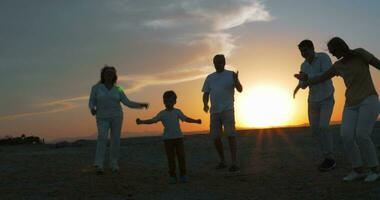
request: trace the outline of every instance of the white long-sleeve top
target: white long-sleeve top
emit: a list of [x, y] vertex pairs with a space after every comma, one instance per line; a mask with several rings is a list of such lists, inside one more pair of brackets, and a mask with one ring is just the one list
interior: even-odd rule
[[121, 88], [117, 86], [113, 86], [109, 91], [104, 84], [100, 83], [92, 87], [90, 96], [89, 101], [89, 109], [96, 109], [96, 117], [101, 118], [118, 117], [123, 116], [123, 111], [120, 102], [127, 106], [131, 108], [141, 108], [140, 104], [129, 100]]
[[[322, 75], [327, 70], [332, 67], [332, 63], [329, 57], [326, 53], [317, 53], [316, 51], [314, 59], [311, 64], [306, 60], [302, 63], [301, 67], [301, 71], [307, 74], [309, 78], [311, 78]], [[318, 102], [323, 100], [329, 97], [334, 93], [334, 89], [333, 84], [331, 80], [327, 80], [323, 82], [315, 85], [309, 86], [309, 92], [308, 101], [311, 102]], [[301, 80], [300, 85], [304, 84]]]

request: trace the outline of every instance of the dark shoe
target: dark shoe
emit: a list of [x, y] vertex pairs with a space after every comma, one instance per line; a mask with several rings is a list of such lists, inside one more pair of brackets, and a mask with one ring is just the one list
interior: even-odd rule
[[100, 167], [96, 166], [96, 175], [103, 175], [104, 173], [104, 169]]
[[230, 172], [236, 172], [240, 170], [238, 166], [236, 165], [231, 165], [229, 169]]
[[175, 176], [171, 176], [173, 177], [169, 177], [168, 183], [171, 184], [176, 184], [177, 182], [177, 177]]
[[188, 177], [185, 175], [181, 176], [180, 177], [180, 182], [183, 183], [187, 183], [188, 181]]
[[214, 168], [218, 170], [219, 169], [223, 169], [227, 168], [227, 165], [223, 162], [221, 162]]
[[119, 174], [120, 170], [119, 172], [119, 168], [113, 168], [112, 171], [112, 173], [117, 174]]
[[319, 167], [319, 171], [324, 172], [330, 171], [331, 170], [335, 168], [336, 167], [336, 163], [334, 159], [327, 159], [327, 158], [322, 162], [324, 163], [321, 163]]

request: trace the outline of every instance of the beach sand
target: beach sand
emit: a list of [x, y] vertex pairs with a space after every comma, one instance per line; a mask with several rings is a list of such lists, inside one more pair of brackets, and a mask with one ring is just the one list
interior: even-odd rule
[[[347, 183], [340, 181], [350, 170], [350, 166], [343, 153], [342, 144], [339, 135], [339, 127], [335, 126], [332, 130], [335, 142], [337, 162], [337, 168], [330, 172], [321, 173], [317, 169], [318, 164], [322, 161], [318, 145], [312, 137], [308, 128], [295, 128], [239, 131], [238, 142], [238, 158], [241, 169], [240, 173], [229, 173], [227, 169], [223, 170], [217, 170], [213, 169], [218, 162], [218, 158], [209, 135], [190, 135], [185, 137], [185, 145], [189, 182], [170, 185], [167, 179], [167, 164], [163, 144], [160, 137], [129, 138], [122, 141], [120, 160], [120, 174], [114, 174], [108, 169], [103, 176], [96, 175], [92, 166], [95, 150], [95, 141], [82, 141], [82, 146], [59, 148], [47, 145], [0, 146], [0, 199], [113, 199], [117, 200], [146, 199], [197, 199], [201, 200], [226, 199], [300, 199], [304, 200], [333, 199], [380, 199], [380, 180], [374, 183], [366, 183], [362, 180]], [[376, 128], [373, 136], [376, 146], [380, 147], [380, 129]], [[227, 140], [224, 139], [226, 159], [230, 161]]]

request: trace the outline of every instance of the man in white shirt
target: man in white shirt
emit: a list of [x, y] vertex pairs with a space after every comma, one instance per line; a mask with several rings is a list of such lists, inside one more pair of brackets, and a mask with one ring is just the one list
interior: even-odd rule
[[[207, 113], [210, 109], [210, 133], [214, 141], [215, 147], [220, 158], [220, 162], [216, 168], [219, 169], [226, 168], [223, 145], [221, 138], [224, 128], [224, 133], [228, 136], [232, 162], [229, 171], [238, 171], [237, 160], [236, 158], [237, 150], [234, 113], [234, 91], [235, 87], [239, 92], [242, 92], [242, 86], [238, 78], [238, 73], [232, 72], [234, 71], [225, 70], [225, 58], [223, 54], [214, 55], [213, 61], [216, 72], [213, 73], [207, 76], [202, 89], [203, 95], [204, 111]], [[211, 103], [211, 109], [209, 108], [208, 103], [210, 97]]]
[[[328, 171], [334, 169], [336, 165], [333, 154], [333, 139], [332, 134], [329, 130], [329, 125], [334, 105], [334, 89], [332, 81], [330, 79], [326, 81], [315, 85], [309, 86], [308, 107], [308, 113], [310, 126], [313, 136], [319, 141], [322, 152], [325, 158], [323, 162], [319, 166], [319, 171]], [[333, 66], [329, 57], [326, 53], [319, 53], [315, 52], [313, 43], [309, 40], [303, 40], [298, 46], [299, 49], [302, 56], [305, 60], [301, 65], [301, 73], [305, 73], [310, 77], [315, 77], [321, 75]], [[300, 88], [304, 89], [306, 88], [304, 83], [301, 80], [294, 91], [294, 97]]]

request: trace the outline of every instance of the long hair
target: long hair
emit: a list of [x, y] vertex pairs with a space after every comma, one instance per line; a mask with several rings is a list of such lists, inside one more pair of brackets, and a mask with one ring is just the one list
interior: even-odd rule
[[351, 50], [347, 44], [344, 40], [338, 37], [335, 37], [331, 39], [327, 44], [327, 46], [330, 48], [328, 49], [336, 50], [334, 51], [338, 50], [346, 54], [351, 54]]
[[105, 65], [101, 70], [100, 80], [99, 83], [103, 83], [104, 85], [105, 81], [105, 72], [108, 70], [112, 70], [113, 72], [114, 77], [113, 78], [112, 83], [114, 86], [117, 81], [117, 73], [115, 67], [111, 66]]

